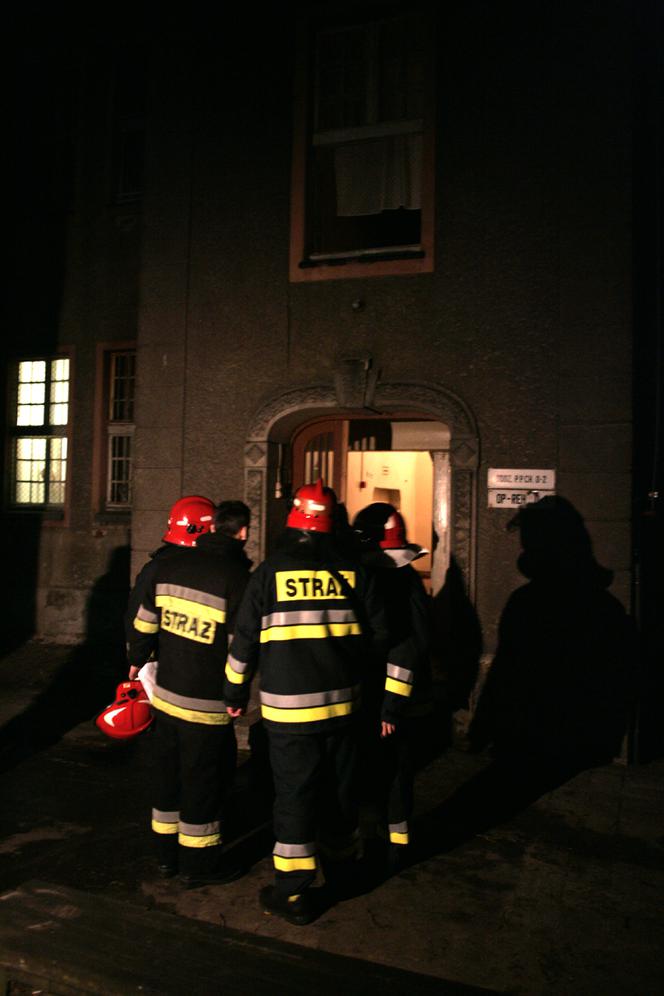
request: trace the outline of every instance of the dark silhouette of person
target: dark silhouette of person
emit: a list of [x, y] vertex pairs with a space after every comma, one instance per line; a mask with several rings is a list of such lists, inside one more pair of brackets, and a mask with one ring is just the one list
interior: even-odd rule
[[631, 628], [621, 603], [607, 591], [614, 575], [597, 563], [583, 519], [571, 503], [562, 497], [552, 496], [522, 508], [509, 527], [520, 531], [522, 550], [518, 560], [519, 570], [530, 580], [511, 595], [501, 617], [497, 650], [470, 729], [470, 738], [476, 747], [492, 743], [497, 754], [523, 758], [523, 763], [584, 767], [608, 762], [620, 752], [630, 701]]
[[482, 631], [476, 611], [468, 596], [462, 571], [456, 559], [452, 555], [442, 589], [433, 597], [433, 640], [432, 649], [434, 673], [441, 680], [444, 706], [449, 712], [448, 727], [454, 712], [468, 709], [470, 697], [477, 680], [483, 645]]
[[469, 740], [473, 750], [492, 748], [493, 761], [427, 817], [429, 850], [442, 851], [504, 820], [586, 768], [608, 763], [620, 753], [632, 704], [633, 635], [631, 622], [620, 602], [607, 591], [613, 573], [597, 563], [583, 518], [564, 497], [552, 496], [522, 508], [507, 528], [519, 531], [522, 548], [517, 565], [528, 581], [510, 595], [500, 620], [498, 646], [469, 729]]
[[65, 660], [52, 675], [48, 683], [26, 708], [0, 728], [0, 771], [10, 768], [32, 754], [55, 743], [70, 730], [86, 719], [90, 719], [113, 699], [117, 684], [124, 679], [126, 672], [126, 658], [123, 619], [129, 592], [129, 546], [120, 546], [111, 551], [106, 572], [97, 579], [91, 589], [86, 605], [84, 641], [72, 649]]

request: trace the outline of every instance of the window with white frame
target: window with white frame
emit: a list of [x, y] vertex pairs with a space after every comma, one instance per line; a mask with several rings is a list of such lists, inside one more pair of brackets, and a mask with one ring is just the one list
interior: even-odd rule
[[12, 451], [10, 493], [10, 504], [19, 507], [64, 507], [67, 477], [70, 370], [70, 360], [66, 357], [23, 360], [17, 362], [14, 388], [15, 402], [12, 429]]
[[106, 493], [105, 502], [107, 510], [131, 508], [132, 492], [132, 449], [134, 429], [135, 350], [121, 350], [108, 353], [108, 403], [106, 424], [107, 430], [106, 473]]

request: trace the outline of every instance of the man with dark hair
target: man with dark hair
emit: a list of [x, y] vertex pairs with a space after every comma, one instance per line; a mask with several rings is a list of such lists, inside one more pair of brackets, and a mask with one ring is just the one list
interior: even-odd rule
[[[175, 554], [161, 558], [142, 581], [139, 605], [136, 609], [129, 641], [130, 679], [158, 648], [158, 672], [152, 702], [156, 714], [153, 738], [155, 758], [152, 823], [161, 876], [167, 877], [179, 873], [187, 886], [236, 879], [242, 870], [221, 863], [221, 819], [223, 783], [233, 766], [236, 748], [233, 726], [223, 699], [224, 666], [235, 617], [249, 577], [250, 562], [244, 552], [250, 517], [249, 507], [238, 501], [226, 501], [211, 511], [209, 532], [191, 532], [186, 511], [168, 525], [184, 541]], [[196, 534], [195, 545], [185, 545], [187, 536]]]
[[246, 541], [250, 520], [250, 510], [245, 503], [239, 500], [227, 500], [222, 502], [216, 507], [213, 517], [213, 523], [211, 531], [233, 538], [241, 538]]

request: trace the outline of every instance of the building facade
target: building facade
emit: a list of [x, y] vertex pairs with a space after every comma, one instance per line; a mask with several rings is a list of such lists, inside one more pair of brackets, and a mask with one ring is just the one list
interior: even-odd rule
[[23, 94], [23, 110], [42, 111], [42, 138], [23, 127], [23, 163], [55, 134], [60, 144], [51, 178], [56, 202], [37, 206], [24, 195], [18, 206], [16, 283], [9, 308], [16, 334], [6, 346], [8, 431], [5, 467], [5, 513], [14, 554], [26, 563], [16, 622], [43, 638], [79, 640], [85, 632], [90, 593], [103, 576], [120, 591], [160, 541], [168, 508], [183, 493], [246, 498], [254, 515], [248, 552], [256, 561], [265, 555], [285, 520], [291, 488], [319, 472], [336, 487], [351, 512], [374, 499], [396, 501], [431, 554], [424, 563], [425, 580], [436, 597], [456, 567], [491, 655], [505, 598], [519, 583], [516, 538], [505, 529], [519, 504], [551, 489], [573, 502], [590, 530], [597, 559], [615, 572], [612, 591], [630, 609], [634, 582], [634, 97], [635, 17], [632, 3], [587, 1], [552, 5], [387, 3], [283, 4], [265, 8], [258, 19], [238, 14], [146, 20], [129, 32], [79, 24], [71, 37], [60, 31], [57, 67], [37, 39], [21, 49], [32, 84]]

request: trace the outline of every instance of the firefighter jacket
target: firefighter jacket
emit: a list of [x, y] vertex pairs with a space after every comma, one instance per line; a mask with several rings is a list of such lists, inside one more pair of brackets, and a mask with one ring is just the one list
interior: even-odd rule
[[365, 693], [369, 711], [380, 709], [382, 721], [395, 723], [404, 718], [414, 718], [432, 710], [432, 686], [430, 660], [431, 638], [431, 613], [430, 602], [418, 573], [412, 566], [412, 561], [419, 555], [414, 543], [403, 548], [383, 550], [374, 548], [362, 556], [362, 563], [374, 579], [378, 595], [384, 603], [389, 635], [387, 652], [381, 659], [375, 658], [365, 683]]
[[133, 635], [134, 620], [146, 592], [150, 589], [157, 571], [165, 558], [179, 555], [183, 548], [170, 543], [166, 543], [150, 554], [150, 558], [144, 565], [136, 577], [134, 584], [129, 596], [127, 608], [125, 615], [125, 631], [126, 641], [129, 645]]
[[211, 725], [225, 725], [230, 722], [223, 699], [224, 663], [226, 659], [230, 632], [249, 577], [250, 564], [240, 541], [218, 533], [209, 533], [200, 537], [196, 547], [175, 547], [175, 554], [161, 558], [153, 570], [135, 615], [128, 653], [129, 664], [141, 667], [158, 648], [158, 673], [152, 706], [159, 710], [186, 721]]
[[260, 666], [260, 696], [262, 717], [267, 728], [277, 732], [302, 734], [327, 732], [351, 721], [359, 706], [363, 673], [375, 643], [385, 646], [386, 626], [382, 605], [360, 564], [336, 551], [327, 535], [287, 527], [277, 552], [261, 564], [253, 575], [242, 602], [227, 663], [224, 696], [230, 706], [245, 707], [249, 699], [250, 683], [256, 670]]

